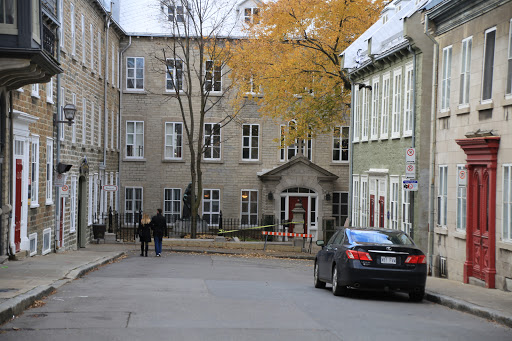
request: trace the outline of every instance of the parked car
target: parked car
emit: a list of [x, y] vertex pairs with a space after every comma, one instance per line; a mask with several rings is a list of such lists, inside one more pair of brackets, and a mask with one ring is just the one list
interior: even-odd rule
[[421, 301], [424, 297], [427, 272], [426, 258], [423, 252], [417, 247], [409, 236], [401, 231], [377, 228], [344, 228], [336, 231], [326, 244], [320, 239], [316, 243], [323, 248], [316, 254], [314, 269], [314, 287], [323, 289], [327, 283], [332, 283], [332, 293], [337, 296], [345, 295], [348, 289], [383, 290], [408, 292], [411, 301]]

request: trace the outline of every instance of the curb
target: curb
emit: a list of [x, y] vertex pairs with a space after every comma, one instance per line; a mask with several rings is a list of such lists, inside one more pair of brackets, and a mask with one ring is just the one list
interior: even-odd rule
[[271, 257], [278, 258], [292, 259], [309, 260], [314, 260], [316, 256], [308, 255], [292, 255], [274, 254], [270, 254], [258, 252], [250, 252], [226, 251], [218, 250], [184, 249], [175, 249], [170, 248], [164, 250], [166, 251], [184, 253], [199, 253], [206, 254], [229, 255], [240, 255], [259, 254]]
[[483, 318], [494, 321], [501, 324], [506, 326], [512, 328], [512, 316], [508, 316], [495, 310], [483, 307], [461, 300], [436, 293], [427, 291], [425, 294], [425, 299], [434, 303], [442, 305], [450, 308], [456, 310], [464, 312]]
[[25, 293], [19, 295], [0, 304], [0, 325], [1, 325], [13, 319], [17, 316], [21, 314], [31, 306], [36, 301], [41, 299], [46, 296], [48, 296], [55, 290], [65, 284], [84, 275], [88, 272], [97, 268], [105, 264], [118, 259], [127, 253], [123, 251], [124, 252], [119, 252], [113, 256], [109, 257], [104, 257], [97, 261], [84, 265], [72, 270], [61, 279], [57, 279], [50, 285], [39, 286]]

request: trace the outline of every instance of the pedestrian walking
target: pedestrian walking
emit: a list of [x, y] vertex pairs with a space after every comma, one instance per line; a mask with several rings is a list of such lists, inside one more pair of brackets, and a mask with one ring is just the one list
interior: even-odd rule
[[155, 252], [157, 257], [161, 257], [162, 247], [162, 240], [166, 226], [166, 220], [164, 216], [162, 214], [162, 209], [157, 209], [157, 214], [151, 218], [151, 227], [153, 230], [153, 236], [155, 244]]
[[148, 256], [148, 245], [151, 241], [151, 220], [148, 214], [144, 213], [140, 222], [138, 230], [138, 234], [141, 244], [141, 252], [140, 256]]

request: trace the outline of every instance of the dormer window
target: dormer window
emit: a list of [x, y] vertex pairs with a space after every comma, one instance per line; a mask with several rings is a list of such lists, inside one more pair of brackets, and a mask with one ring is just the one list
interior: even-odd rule
[[168, 6], [168, 21], [173, 22], [180, 23], [184, 23], [185, 21], [185, 6], [179, 5], [174, 5], [174, 4]]
[[383, 15], [382, 18], [383, 24], [386, 24], [388, 20], [388, 15], [387, 13]]
[[259, 8], [245, 8], [244, 11], [244, 22], [247, 23], [258, 23]]

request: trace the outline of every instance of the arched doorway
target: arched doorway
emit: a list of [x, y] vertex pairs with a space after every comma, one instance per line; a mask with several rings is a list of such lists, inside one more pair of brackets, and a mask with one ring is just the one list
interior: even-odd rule
[[[281, 220], [286, 220], [293, 221], [293, 214], [292, 212], [299, 202], [301, 203], [304, 210], [305, 210], [304, 233], [308, 233], [312, 227], [316, 230], [318, 218], [318, 206], [317, 193], [311, 189], [300, 187], [293, 187], [282, 191], [280, 195], [281, 199], [280, 209], [281, 213]], [[290, 223], [289, 232], [293, 232], [294, 225]]]

